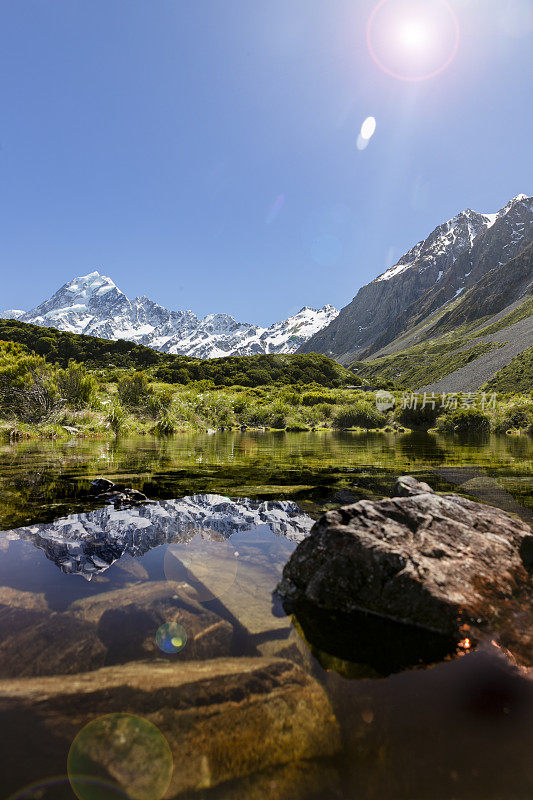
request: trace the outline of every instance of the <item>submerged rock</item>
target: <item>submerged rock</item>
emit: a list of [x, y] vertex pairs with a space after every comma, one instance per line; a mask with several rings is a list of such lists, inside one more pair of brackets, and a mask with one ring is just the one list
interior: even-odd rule
[[[184, 627], [187, 636], [187, 644], [179, 654], [179, 661], [226, 656], [230, 654], [233, 635], [233, 626], [213, 611], [205, 608], [197, 601], [194, 591], [185, 585], [170, 581], [155, 582], [142, 582], [125, 588], [103, 593], [74, 602], [69, 609], [81, 622], [95, 625], [100, 640], [107, 647], [106, 664], [122, 663], [150, 656], [165, 657], [156, 644], [156, 632], [163, 623], [178, 622]], [[84, 666], [79, 665], [80, 672]]]
[[[182, 663], [178, 670], [173, 664], [140, 662], [102, 669], [81, 675], [0, 681], [0, 726], [11, 733], [3, 746], [3, 756], [12, 766], [11, 775], [24, 775], [27, 783], [44, 775], [63, 772], [67, 749], [83, 727], [103, 715], [128, 714], [140, 716], [157, 726], [172, 750], [174, 766], [171, 783], [165, 796], [174, 798], [187, 791], [204, 789], [293, 762], [333, 756], [340, 748], [337, 723], [324, 690], [296, 666], [286, 661], [258, 658], [241, 658]], [[106, 752], [105, 766], [94, 764], [100, 778], [125, 774], [125, 770], [112, 762], [125, 757], [122, 744], [115, 753]], [[8, 793], [19, 787], [4, 786]]]
[[[398, 630], [414, 636], [414, 648], [416, 652], [416, 630], [421, 629], [443, 639], [434, 641], [437, 648], [483, 631], [506, 631], [503, 638], [522, 648], [521, 657], [527, 661], [529, 645], [517, 630], [515, 622], [520, 614], [531, 620], [530, 593], [531, 585], [527, 567], [532, 562], [533, 538], [530, 527], [499, 509], [476, 503], [456, 495], [436, 495], [428, 485], [404, 476], [397, 481], [394, 497], [373, 502], [364, 500], [325, 514], [314, 526], [309, 537], [300, 543], [286, 565], [278, 589], [286, 607], [295, 611], [307, 635], [313, 626], [313, 608], [342, 616], [342, 624], [351, 629], [347, 615], [353, 614], [356, 627], [367, 625], [372, 640], [372, 626], [376, 624], [386, 638], [391, 622], [407, 626]], [[322, 619], [314, 627], [334, 637], [336, 632]], [[349, 637], [355, 646], [353, 627]]]
[[72, 673], [82, 670], [97, 669], [105, 664], [106, 648], [99, 638], [94, 624], [81, 621], [67, 614], [40, 610], [11, 605], [0, 605], [0, 677], [31, 676]]
[[[145, 582], [78, 600], [65, 612], [53, 612], [40, 600], [40, 596], [0, 588], [0, 678], [70, 674], [93, 670], [105, 666], [152, 658], [184, 661], [223, 657], [231, 654], [234, 632], [232, 624], [198, 603], [191, 588], [169, 581]], [[157, 644], [156, 635], [161, 625], [178, 622], [185, 630], [186, 642], [179, 651], [163, 652]]]

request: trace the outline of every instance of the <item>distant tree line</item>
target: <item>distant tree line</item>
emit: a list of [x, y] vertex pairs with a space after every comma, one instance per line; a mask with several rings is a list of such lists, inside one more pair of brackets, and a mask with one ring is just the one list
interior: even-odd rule
[[216, 386], [226, 386], [237, 385], [251, 387], [273, 384], [316, 384], [336, 388], [354, 382], [354, 374], [327, 357], [319, 354], [291, 355], [281, 354], [245, 356], [231, 356], [207, 360], [162, 353], [147, 347], [124, 340], [110, 340], [43, 327], [14, 320], [0, 320], [0, 340], [17, 343], [31, 352], [43, 357], [49, 363], [55, 363], [66, 368], [71, 361], [85, 364], [88, 369], [103, 369], [124, 368], [136, 370], [149, 370], [151, 375], [159, 381], [177, 384], [187, 384], [194, 381], [209, 381]]

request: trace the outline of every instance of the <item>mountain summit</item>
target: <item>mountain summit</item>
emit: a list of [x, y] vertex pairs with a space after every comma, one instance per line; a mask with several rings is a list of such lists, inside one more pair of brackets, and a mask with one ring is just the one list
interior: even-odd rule
[[8, 310], [0, 316], [66, 331], [111, 339], [126, 339], [170, 353], [206, 358], [233, 355], [246, 355], [266, 353], [292, 353], [310, 337], [332, 321], [339, 311], [329, 304], [318, 310], [304, 307], [294, 316], [265, 328], [248, 323], [240, 323], [227, 314], [211, 314], [200, 320], [192, 311], [171, 311], [144, 296], [129, 299], [110, 278], [94, 271], [86, 275], [77, 277], [65, 284], [48, 299], [30, 311]]

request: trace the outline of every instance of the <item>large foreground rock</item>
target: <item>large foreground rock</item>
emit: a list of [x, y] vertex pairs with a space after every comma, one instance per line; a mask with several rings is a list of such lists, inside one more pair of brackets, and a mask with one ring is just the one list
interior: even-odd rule
[[[64, 771], [69, 748], [82, 727], [104, 715], [125, 713], [141, 716], [156, 725], [167, 741], [172, 752], [174, 767], [171, 783], [164, 797], [173, 798], [186, 791], [204, 789], [293, 762], [331, 756], [339, 749], [339, 734], [336, 721], [324, 690], [296, 666], [286, 661], [264, 658], [242, 658], [180, 663], [179, 667], [166, 662], [142, 662], [106, 668], [79, 675], [5, 680], [0, 682], [0, 729], [9, 733], [2, 743], [3, 761], [10, 766], [2, 788], [8, 792], [18, 789], [23, 774], [25, 783]], [[112, 743], [98, 760], [100, 779], [116, 781], [128, 773], [122, 741], [114, 753]], [[128, 791], [136, 797], [135, 774], [144, 781], [151, 767], [148, 752], [136, 752], [137, 771], [130, 772]], [[99, 743], [95, 741], [93, 751], [98, 753]]]
[[314, 526], [309, 537], [300, 543], [285, 567], [278, 591], [287, 606], [303, 605], [331, 612], [371, 614], [458, 641], [475, 629], [485, 629], [492, 634], [507, 631], [508, 641], [522, 649], [521, 657], [528, 661], [529, 645], [515, 627], [527, 628], [531, 620], [531, 585], [528, 570], [533, 549], [533, 537], [530, 527], [497, 508], [476, 503], [456, 495], [437, 495], [426, 485], [407, 477], [398, 479], [394, 497], [374, 502], [364, 500], [325, 514]]

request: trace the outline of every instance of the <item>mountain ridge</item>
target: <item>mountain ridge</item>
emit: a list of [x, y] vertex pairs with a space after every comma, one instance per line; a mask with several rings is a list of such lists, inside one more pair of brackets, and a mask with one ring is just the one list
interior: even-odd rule
[[[395, 265], [361, 288], [352, 301], [343, 308], [331, 323], [304, 343], [297, 352], [304, 353], [316, 352], [328, 355], [344, 365], [379, 357], [387, 348], [398, 349], [395, 345], [419, 331], [415, 341], [439, 334], [439, 321], [433, 315], [445, 316], [459, 298], [464, 297], [492, 271], [502, 268], [520, 256], [533, 240], [533, 199], [520, 193], [495, 214], [483, 214], [467, 209], [436, 228], [423, 240], [414, 245]], [[522, 273], [514, 269], [507, 272], [509, 286], [499, 288], [501, 298], [512, 304], [530, 291]], [[479, 294], [462, 321], [472, 320], [505, 307], [493, 296], [491, 311], [483, 310], [483, 295]], [[529, 260], [525, 269], [531, 269]]]
[[64, 284], [49, 298], [27, 312], [16, 309], [5, 310], [0, 317], [87, 335], [116, 340], [124, 339], [148, 346], [166, 353], [184, 355], [200, 358], [210, 358], [234, 355], [292, 353], [308, 338], [333, 319], [338, 312], [332, 305], [325, 305], [319, 310], [305, 306], [296, 314], [266, 328], [250, 323], [240, 323], [228, 314], [209, 314], [200, 320], [191, 310], [179, 311], [169, 310], [144, 295], [130, 300], [110, 278], [94, 270], [86, 275], [79, 276]]

